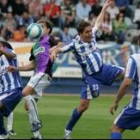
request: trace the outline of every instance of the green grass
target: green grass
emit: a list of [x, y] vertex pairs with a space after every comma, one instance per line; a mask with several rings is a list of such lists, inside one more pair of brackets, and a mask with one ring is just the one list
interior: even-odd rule
[[[108, 139], [110, 134], [109, 135], [109, 130], [111, 127], [115, 118], [118, 114], [122, 107], [129, 101], [130, 97], [128, 96], [123, 99], [119, 108], [115, 115], [113, 116], [110, 115], [109, 110], [110, 105], [113, 103], [114, 97], [112, 96], [102, 96], [92, 101], [89, 108], [82, 117], [77, 124], [74, 129], [72, 134], [72, 138], [77, 139]], [[43, 127], [41, 130], [43, 138], [48, 139], [62, 139], [64, 134], [64, 129], [66, 124], [68, 120], [71, 115], [72, 111], [79, 103], [79, 97], [77, 96], [73, 96], [50, 95], [46, 96], [42, 96], [44, 97], [38, 102], [38, 108], [40, 117], [43, 123]], [[28, 118], [23, 106], [24, 104], [24, 99], [17, 107], [15, 110], [14, 121], [14, 129], [17, 133], [17, 136], [13, 137], [9, 137], [11, 138], [28, 139], [32, 137], [32, 135], [30, 131], [30, 126], [28, 120]], [[135, 130], [137, 131], [126, 131], [123, 136], [123, 138], [128, 139], [140, 139], [140, 135], [139, 133], [140, 129]]]

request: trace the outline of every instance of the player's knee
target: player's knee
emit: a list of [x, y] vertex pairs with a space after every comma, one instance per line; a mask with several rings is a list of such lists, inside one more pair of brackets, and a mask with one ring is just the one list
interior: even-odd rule
[[121, 133], [121, 130], [118, 126], [114, 125], [110, 130], [110, 132], [117, 132]]
[[80, 105], [79, 109], [82, 114], [84, 112], [89, 109], [87, 108], [90, 107], [86, 104], [81, 104], [83, 105]]

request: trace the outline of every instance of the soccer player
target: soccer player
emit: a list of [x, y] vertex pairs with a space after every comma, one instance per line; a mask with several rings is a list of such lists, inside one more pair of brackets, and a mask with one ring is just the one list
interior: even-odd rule
[[25, 98], [25, 109], [26, 109], [28, 113], [29, 119], [31, 126], [31, 130], [33, 133], [35, 139], [42, 139], [42, 138], [41, 134], [39, 130], [40, 130], [42, 126], [41, 121], [39, 118], [38, 113], [37, 107], [36, 103], [42, 95], [42, 93], [45, 87], [49, 86], [52, 78], [52, 69], [53, 63], [50, 59], [50, 51], [52, 51], [55, 47], [53, 49], [49, 49], [52, 48], [50, 47], [55, 45], [50, 35], [52, 31], [52, 26], [50, 22], [48, 21], [41, 20], [37, 23], [41, 25], [43, 30], [43, 34], [38, 43], [37, 41], [33, 46], [31, 50], [30, 63], [27, 65], [19, 67], [9, 67], [9, 71], [13, 72], [14, 71], [27, 71], [34, 70], [34, 74], [33, 75], [30, 79], [28, 83], [23, 90], [23, 92], [22, 93]]
[[104, 15], [106, 10], [112, 3], [112, 1], [108, 0], [107, 0], [104, 5], [100, 14], [97, 19], [94, 27], [92, 28], [89, 22], [83, 21], [80, 22], [77, 29], [79, 35], [69, 44], [56, 49], [51, 53], [51, 60], [55, 59], [56, 55], [59, 53], [65, 53], [69, 51], [72, 51], [74, 55], [76, 60], [80, 65], [82, 69], [83, 73], [83, 84], [81, 96], [80, 105], [75, 109], [74, 109], [71, 117], [65, 129], [65, 134], [64, 138], [66, 139], [70, 139], [71, 137], [71, 133], [75, 125], [81, 117], [84, 112], [88, 109], [90, 102], [91, 99], [99, 96], [100, 85], [111, 85], [115, 79], [120, 78], [124, 75], [124, 69], [120, 67], [112, 65], [109, 65], [103, 64], [103, 62], [100, 51], [97, 47], [96, 44], [96, 36], [97, 30], [99, 30], [103, 22]]
[[[7, 118], [7, 130], [8, 134], [9, 134], [13, 136], [17, 135], [16, 134], [14, 130], [13, 129], [13, 120], [14, 114], [12, 111], [9, 116]], [[5, 46], [10, 49], [13, 50], [12, 46], [8, 43], [9, 42], [3, 41], [1, 39], [0, 43], [4, 46]]]
[[[8, 42], [0, 41], [0, 139], [3, 139], [8, 138], [8, 134], [12, 133], [13, 134], [14, 132], [9, 130], [12, 130], [13, 116], [13, 112], [12, 112], [17, 105], [20, 101], [22, 97], [22, 85], [20, 76], [19, 72], [12, 73], [8, 72], [7, 67], [10, 65], [18, 67], [17, 57], [11, 46]], [[3, 122], [4, 117], [7, 117], [8, 120], [7, 125], [7, 131], [4, 125], [4, 120]]]
[[[129, 61], [128, 59], [125, 75], [125, 77], [118, 91], [117, 97], [115, 99], [114, 103], [110, 109], [110, 112], [113, 116], [114, 112], [115, 111], [116, 111], [119, 105], [119, 103], [124, 96], [127, 92], [128, 89], [132, 82], [134, 82], [134, 89], [133, 94], [134, 94], [131, 100], [125, 108], [124, 106], [124, 108], [118, 116], [114, 122], [114, 124], [111, 130], [111, 133], [110, 138], [113, 139], [120, 139], [122, 138], [122, 134], [125, 130], [129, 129], [130, 130], [134, 130], [140, 126], [140, 89], [140, 54], [140, 50], [139, 52], [134, 54], [130, 56]], [[138, 44], [140, 47], [140, 34], [138, 37]]]

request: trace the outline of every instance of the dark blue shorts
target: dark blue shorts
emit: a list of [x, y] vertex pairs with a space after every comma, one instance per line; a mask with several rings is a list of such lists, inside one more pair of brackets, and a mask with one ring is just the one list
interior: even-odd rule
[[10, 114], [15, 108], [20, 101], [21, 101], [22, 97], [22, 88], [20, 88], [18, 89], [12, 90], [11, 92], [7, 94], [8, 93], [5, 93], [1, 95], [0, 96], [0, 100], [2, 104], [4, 107], [2, 110], [0, 110], [5, 117], [8, 117]]
[[84, 84], [82, 88], [81, 98], [84, 99], [91, 99], [99, 96], [100, 90], [100, 85], [105, 85], [109, 86], [112, 85], [112, 84], [117, 77], [124, 71], [124, 68], [118, 66], [110, 65], [103, 65], [103, 66], [100, 71], [91, 75], [87, 75], [85, 76], [83, 82], [84, 80]]
[[122, 110], [122, 111], [115, 120], [114, 123], [115, 124], [120, 128], [124, 129], [133, 130], [134, 130], [140, 126], [140, 110], [136, 110], [135, 108], [127, 107]]

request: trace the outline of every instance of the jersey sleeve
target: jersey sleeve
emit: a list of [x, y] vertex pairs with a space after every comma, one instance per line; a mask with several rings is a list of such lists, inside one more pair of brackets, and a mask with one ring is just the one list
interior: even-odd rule
[[130, 57], [127, 64], [125, 75], [125, 77], [132, 79], [134, 79], [136, 72], [136, 64], [135, 60], [131, 57]]
[[31, 54], [29, 58], [29, 61], [31, 61], [35, 59], [34, 55], [33, 54], [33, 49], [31, 49], [31, 53], [29, 54]]
[[61, 52], [64, 53], [71, 51], [75, 50], [74, 49], [74, 44], [76, 43], [72, 42], [62, 47], [61, 48]]

